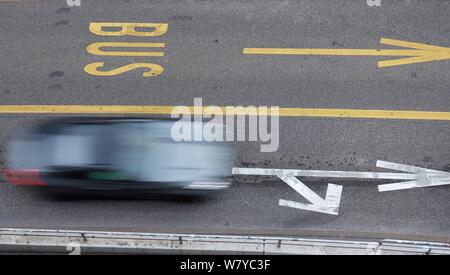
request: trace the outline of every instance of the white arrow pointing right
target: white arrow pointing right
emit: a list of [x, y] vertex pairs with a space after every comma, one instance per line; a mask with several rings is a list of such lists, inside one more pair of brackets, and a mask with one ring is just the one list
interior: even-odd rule
[[435, 186], [446, 185], [450, 185], [450, 173], [446, 172], [419, 167], [388, 162], [384, 161], [377, 161], [377, 167], [405, 172], [412, 173], [416, 174], [417, 179], [410, 181], [401, 182], [386, 184], [378, 185], [379, 192], [402, 190], [417, 188], [430, 187]]
[[373, 172], [341, 171], [310, 170], [275, 169], [257, 168], [233, 168], [232, 174], [237, 175], [246, 175], [277, 176], [311, 203], [309, 204], [280, 199], [278, 205], [329, 214], [338, 215], [342, 191], [342, 186], [329, 183], [325, 199], [323, 199], [299, 180], [295, 177], [335, 178], [356, 179], [389, 180], [404, 181], [388, 184], [377, 185], [380, 192], [445, 185], [450, 185], [450, 173], [446, 172], [419, 167], [383, 161], [377, 161], [377, 167], [398, 171], [395, 173]]

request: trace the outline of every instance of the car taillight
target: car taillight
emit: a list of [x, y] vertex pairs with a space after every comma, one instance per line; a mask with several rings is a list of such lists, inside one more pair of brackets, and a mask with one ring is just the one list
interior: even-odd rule
[[7, 169], [4, 172], [5, 179], [10, 183], [14, 185], [31, 186], [47, 186], [48, 184], [44, 181], [41, 179], [40, 174], [38, 169], [23, 169], [19, 170]]

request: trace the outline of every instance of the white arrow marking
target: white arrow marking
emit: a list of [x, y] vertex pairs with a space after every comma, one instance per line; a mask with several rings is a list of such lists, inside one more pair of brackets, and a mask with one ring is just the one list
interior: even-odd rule
[[338, 215], [339, 208], [342, 191], [342, 186], [332, 184], [328, 184], [327, 192], [325, 200], [323, 199], [299, 180], [297, 178], [289, 176], [282, 175], [278, 177], [306, 199], [313, 204], [308, 204], [280, 199], [279, 201], [279, 205], [294, 208], [329, 214]]
[[399, 186], [403, 183], [405, 187], [413, 188], [433, 186], [444, 185], [450, 184], [450, 173], [441, 171], [406, 165], [383, 161], [377, 161], [377, 167], [394, 170], [407, 173], [392, 173], [370, 172], [333, 171], [321, 170], [300, 170], [278, 169], [246, 168], [233, 168], [233, 174], [242, 175], [258, 175], [265, 176], [274, 175], [272, 176], [282, 175], [296, 177], [310, 177], [333, 178], [371, 179], [386, 180], [405, 180], [405, 182], [394, 183], [393, 188], [381, 188], [381, 190], [386, 191], [396, 190], [394, 186]]
[[408, 173], [391, 173], [369, 172], [336, 171], [318, 170], [300, 170], [278, 169], [249, 168], [233, 168], [232, 173], [236, 175], [252, 175], [271, 176], [283, 175], [297, 177], [310, 177], [333, 178], [342, 178], [365, 179], [395, 180], [414, 180], [418, 178], [416, 174]]
[[446, 174], [450, 175], [450, 173], [445, 172], [441, 171], [423, 168], [409, 165], [397, 164], [398, 163], [389, 162], [378, 160], [376, 164], [377, 167], [386, 169], [399, 171], [411, 173], [419, 173], [423, 172], [428, 173], [433, 173]]
[[325, 200], [323, 199], [299, 180], [294, 177], [279, 177], [301, 195], [313, 204], [308, 204], [292, 201], [280, 199], [279, 201], [279, 205], [282, 206], [306, 210], [323, 213], [334, 215], [338, 215], [339, 207], [341, 198], [342, 190], [342, 186], [332, 184], [328, 184], [327, 192]]
[[338, 205], [338, 207], [323, 205], [320, 206], [312, 204], [307, 204], [293, 201], [280, 199], [279, 202], [279, 206], [283, 206], [293, 208], [309, 211], [322, 213], [334, 215], [338, 215], [339, 207]]
[[445, 172], [441, 173], [423, 174], [423, 178], [419, 180], [415, 181], [410, 181], [402, 182], [387, 184], [378, 185], [379, 192], [402, 190], [417, 188], [431, 187], [435, 186], [450, 185], [450, 175]]
[[279, 201], [279, 205], [282, 206], [317, 212], [329, 214], [334, 215], [338, 215], [342, 191], [342, 186], [332, 184], [328, 184], [327, 192], [325, 200], [324, 200], [300, 181], [293, 177], [283, 177], [282, 180], [286, 182], [290, 186], [313, 204], [306, 204], [298, 202], [280, 199]]
[[377, 167], [394, 170], [412, 173], [416, 174], [416, 180], [410, 181], [387, 184], [378, 185], [379, 192], [402, 190], [410, 189], [446, 185], [450, 184], [450, 173], [446, 172], [419, 167], [394, 163], [390, 162], [381, 161], [377, 161]]
[[326, 204], [326, 201], [324, 200], [314, 192], [301, 182], [301, 181], [294, 177], [284, 176], [280, 176], [279, 178], [289, 185], [293, 189], [304, 197], [309, 201], [314, 204]]
[[279, 205], [313, 211], [337, 215], [339, 207], [342, 190], [342, 186], [331, 184], [328, 185], [327, 194], [324, 200], [295, 177], [343, 178], [362, 179], [393, 180], [406, 180], [402, 182], [378, 185], [379, 192], [436, 186], [446, 185], [450, 185], [450, 173], [431, 169], [382, 161], [377, 161], [377, 167], [399, 171], [404, 173], [359, 172], [345, 171], [307, 170], [274, 169], [252, 168], [233, 168], [232, 173], [236, 175], [246, 175], [277, 176], [313, 204], [307, 204], [279, 199]]

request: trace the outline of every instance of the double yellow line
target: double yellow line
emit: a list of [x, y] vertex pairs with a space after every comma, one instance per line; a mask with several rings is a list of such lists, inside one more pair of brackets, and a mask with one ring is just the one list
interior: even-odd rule
[[[170, 115], [175, 106], [161, 106], [107, 105], [0, 105], [0, 114], [127, 114], [150, 115]], [[384, 110], [343, 109], [304, 108], [279, 108], [279, 116], [284, 117], [314, 117], [337, 118], [352, 118], [375, 119], [419, 120], [450, 121], [450, 112], [414, 111]], [[227, 113], [224, 107], [219, 107], [224, 115], [246, 115], [244, 112]], [[190, 113], [194, 113], [194, 107], [190, 105], [189, 109]], [[250, 115], [258, 115], [260, 109], [256, 108], [257, 112]], [[202, 112], [206, 113], [204, 109], [208, 107], [203, 107]]]

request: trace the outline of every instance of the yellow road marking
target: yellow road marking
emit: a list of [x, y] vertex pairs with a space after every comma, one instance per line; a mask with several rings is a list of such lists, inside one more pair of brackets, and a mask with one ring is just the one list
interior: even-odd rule
[[378, 62], [378, 67], [386, 67], [417, 63], [442, 60], [450, 59], [450, 48], [443, 47], [424, 44], [384, 38], [381, 38], [380, 43], [386, 45], [396, 46], [409, 48], [411, 49], [354, 49], [306, 48], [244, 48], [243, 54], [270, 55], [319, 55], [342, 56], [403, 56], [408, 58], [404, 58], [393, 60], [387, 60]]
[[114, 51], [104, 51], [100, 49], [104, 47], [109, 47], [142, 48], [164, 48], [166, 43], [139, 43], [117, 42], [99, 42], [91, 44], [86, 48], [89, 53], [94, 55], [109, 56], [135, 56], [133, 57], [146, 56], [160, 57], [164, 56], [164, 52], [144, 52]]
[[144, 77], [150, 77], [160, 75], [164, 71], [163, 67], [157, 64], [151, 63], [134, 63], [106, 71], [99, 71], [98, 69], [104, 66], [104, 62], [97, 62], [86, 65], [84, 68], [84, 71], [89, 74], [95, 76], [114, 76], [136, 69], [143, 68], [147, 70], [143, 74]]
[[[0, 105], [0, 114], [128, 114], [163, 115], [170, 115], [174, 106], [155, 106], [99, 105]], [[298, 108], [279, 108], [279, 116], [286, 117], [317, 117], [340, 118], [354, 118], [377, 119], [421, 120], [450, 121], [450, 112], [414, 111], [382, 110], [343, 109]], [[222, 113], [229, 115], [242, 115], [238, 111], [231, 114], [226, 112], [226, 107], [219, 107]], [[189, 106], [189, 110], [194, 114], [194, 106]], [[205, 113], [206, 106], [201, 110]], [[256, 113], [251, 115], [258, 115]], [[259, 112], [258, 108], [255, 109]]]
[[[130, 36], [153, 37], [160, 36], [164, 34], [168, 31], [168, 23], [128, 23], [106, 22], [92, 22], [89, 26], [90, 32], [96, 35], [105, 36]], [[150, 32], [138, 31], [137, 28], [154, 28], [154, 30]], [[120, 28], [120, 31], [104, 31], [103, 28]]]

